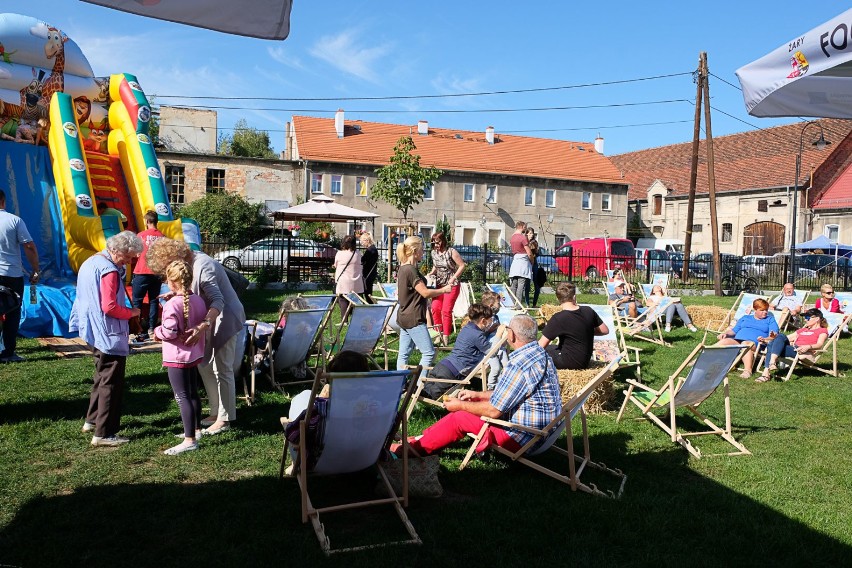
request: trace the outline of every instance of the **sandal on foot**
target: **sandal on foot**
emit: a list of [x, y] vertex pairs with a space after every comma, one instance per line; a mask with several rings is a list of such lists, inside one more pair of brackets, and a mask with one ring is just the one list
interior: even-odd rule
[[774, 364], [773, 364], [766, 368], [771, 372], [776, 371], [778, 367]]
[[770, 375], [762, 375], [756, 379], [755, 380], [756, 383], [763, 383], [771, 381], [772, 379]]

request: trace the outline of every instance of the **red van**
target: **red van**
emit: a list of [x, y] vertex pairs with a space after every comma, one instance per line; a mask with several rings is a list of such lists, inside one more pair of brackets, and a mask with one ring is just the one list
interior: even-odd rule
[[560, 272], [566, 274], [593, 279], [597, 279], [607, 270], [633, 270], [635, 261], [635, 250], [632, 242], [624, 238], [615, 238], [597, 237], [570, 241], [562, 245], [555, 253], [555, 260]]

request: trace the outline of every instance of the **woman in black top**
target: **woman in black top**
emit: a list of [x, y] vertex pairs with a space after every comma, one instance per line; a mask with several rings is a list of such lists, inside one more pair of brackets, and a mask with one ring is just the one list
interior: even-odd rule
[[362, 255], [362, 265], [365, 294], [366, 300], [370, 303], [375, 303], [372, 297], [373, 286], [377, 275], [378, 252], [371, 233], [367, 232], [362, 232], [360, 239], [360, 243], [365, 249]]

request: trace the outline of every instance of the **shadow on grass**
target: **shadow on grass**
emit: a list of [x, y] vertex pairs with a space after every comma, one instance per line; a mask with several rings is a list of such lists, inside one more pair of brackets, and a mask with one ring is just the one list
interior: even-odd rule
[[[407, 513], [423, 540], [423, 547], [396, 547], [345, 554], [328, 564], [429, 566], [473, 562], [479, 565], [562, 565], [568, 557], [572, 564], [682, 565], [686, 563], [740, 565], [798, 565], [805, 554], [811, 564], [838, 563], [852, 554], [847, 546], [693, 471], [687, 465], [686, 453], [680, 449], [625, 455], [626, 433], [592, 435], [592, 456], [630, 474], [623, 499], [615, 501], [578, 493], [534, 471], [489, 454], [464, 471], [456, 471], [463, 452], [460, 446], [449, 450], [442, 461], [441, 479], [446, 495], [436, 500], [413, 499]], [[301, 525], [297, 481], [257, 477], [228, 481], [79, 487], [70, 494], [36, 498], [26, 503], [0, 534], [0, 563], [19, 566], [188, 566], [229, 566], [306, 565], [323, 559], [310, 525]], [[393, 511], [383, 507], [344, 514], [323, 516], [334, 546], [373, 541], [397, 525]], [[369, 492], [376, 478], [366, 473], [350, 477], [322, 479], [326, 487], [312, 481], [317, 500], [344, 489]]]

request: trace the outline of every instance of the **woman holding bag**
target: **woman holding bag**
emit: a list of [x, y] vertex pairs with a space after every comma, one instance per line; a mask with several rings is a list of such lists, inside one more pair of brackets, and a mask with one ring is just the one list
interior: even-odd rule
[[341, 323], [347, 320], [349, 309], [349, 302], [341, 295], [353, 292], [364, 293], [364, 283], [362, 273], [362, 256], [356, 249], [356, 244], [354, 236], [348, 235], [343, 238], [340, 251], [336, 254], [334, 262], [337, 300], [341, 315]]

